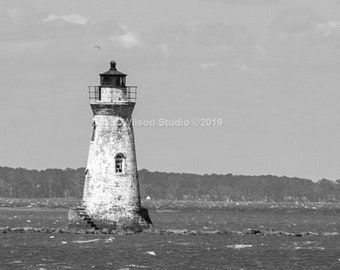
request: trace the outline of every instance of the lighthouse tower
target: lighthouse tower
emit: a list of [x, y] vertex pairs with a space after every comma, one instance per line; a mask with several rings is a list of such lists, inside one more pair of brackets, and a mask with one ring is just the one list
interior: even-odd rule
[[127, 75], [117, 70], [116, 62], [110, 61], [110, 68], [107, 72], [100, 74], [100, 86], [89, 86], [89, 96], [91, 108], [93, 112], [92, 131], [89, 149], [88, 160], [85, 172], [85, 179], [82, 202], [82, 208], [78, 208], [78, 217], [74, 217], [75, 212], [69, 216], [70, 224], [74, 224], [75, 220], [84, 220], [93, 227], [113, 229], [130, 229], [139, 230], [144, 228], [148, 228], [151, 224], [147, 209], [141, 207], [135, 148], [134, 135], [131, 116], [136, 102], [136, 86], [126, 86], [126, 77]]

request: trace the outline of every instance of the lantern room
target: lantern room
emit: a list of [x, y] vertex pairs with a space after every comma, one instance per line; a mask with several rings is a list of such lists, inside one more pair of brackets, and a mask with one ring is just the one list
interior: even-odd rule
[[110, 68], [107, 72], [99, 74], [100, 78], [100, 86], [89, 86], [89, 98], [91, 104], [95, 104], [106, 103], [104, 104], [113, 103], [111, 104], [125, 102], [132, 103], [136, 103], [137, 86], [126, 86], [126, 78], [127, 74], [125, 74], [117, 70], [117, 65], [115, 61], [110, 61]]
[[98, 75], [100, 75], [100, 85], [103, 86], [108, 86], [125, 87], [126, 81], [126, 77], [127, 75], [117, 70], [115, 61], [111, 61], [110, 63], [110, 67], [109, 71], [106, 72]]

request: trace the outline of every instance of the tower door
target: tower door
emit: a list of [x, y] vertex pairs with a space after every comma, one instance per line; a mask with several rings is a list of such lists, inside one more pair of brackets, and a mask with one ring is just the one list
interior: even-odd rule
[[110, 89], [111, 103], [112, 103], [114, 99], [114, 89], [112, 88]]

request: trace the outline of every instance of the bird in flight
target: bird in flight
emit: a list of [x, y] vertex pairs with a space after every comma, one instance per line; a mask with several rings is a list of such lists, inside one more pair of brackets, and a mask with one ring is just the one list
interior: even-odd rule
[[93, 47], [100, 50], [102, 48], [100, 46], [96, 45]]

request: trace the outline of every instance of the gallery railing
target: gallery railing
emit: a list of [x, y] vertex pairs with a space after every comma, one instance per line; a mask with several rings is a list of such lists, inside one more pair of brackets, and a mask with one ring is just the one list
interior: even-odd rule
[[89, 86], [89, 99], [90, 103], [100, 103], [105, 102], [102, 98], [103, 93], [101, 92], [105, 90], [107, 96], [107, 92], [109, 89], [111, 97], [111, 101], [117, 101], [115, 97], [113, 96], [117, 95], [117, 90], [121, 90], [119, 95], [120, 99], [119, 101], [123, 101], [135, 103], [137, 98], [137, 86], [126, 86], [122, 87], [118, 86]]

